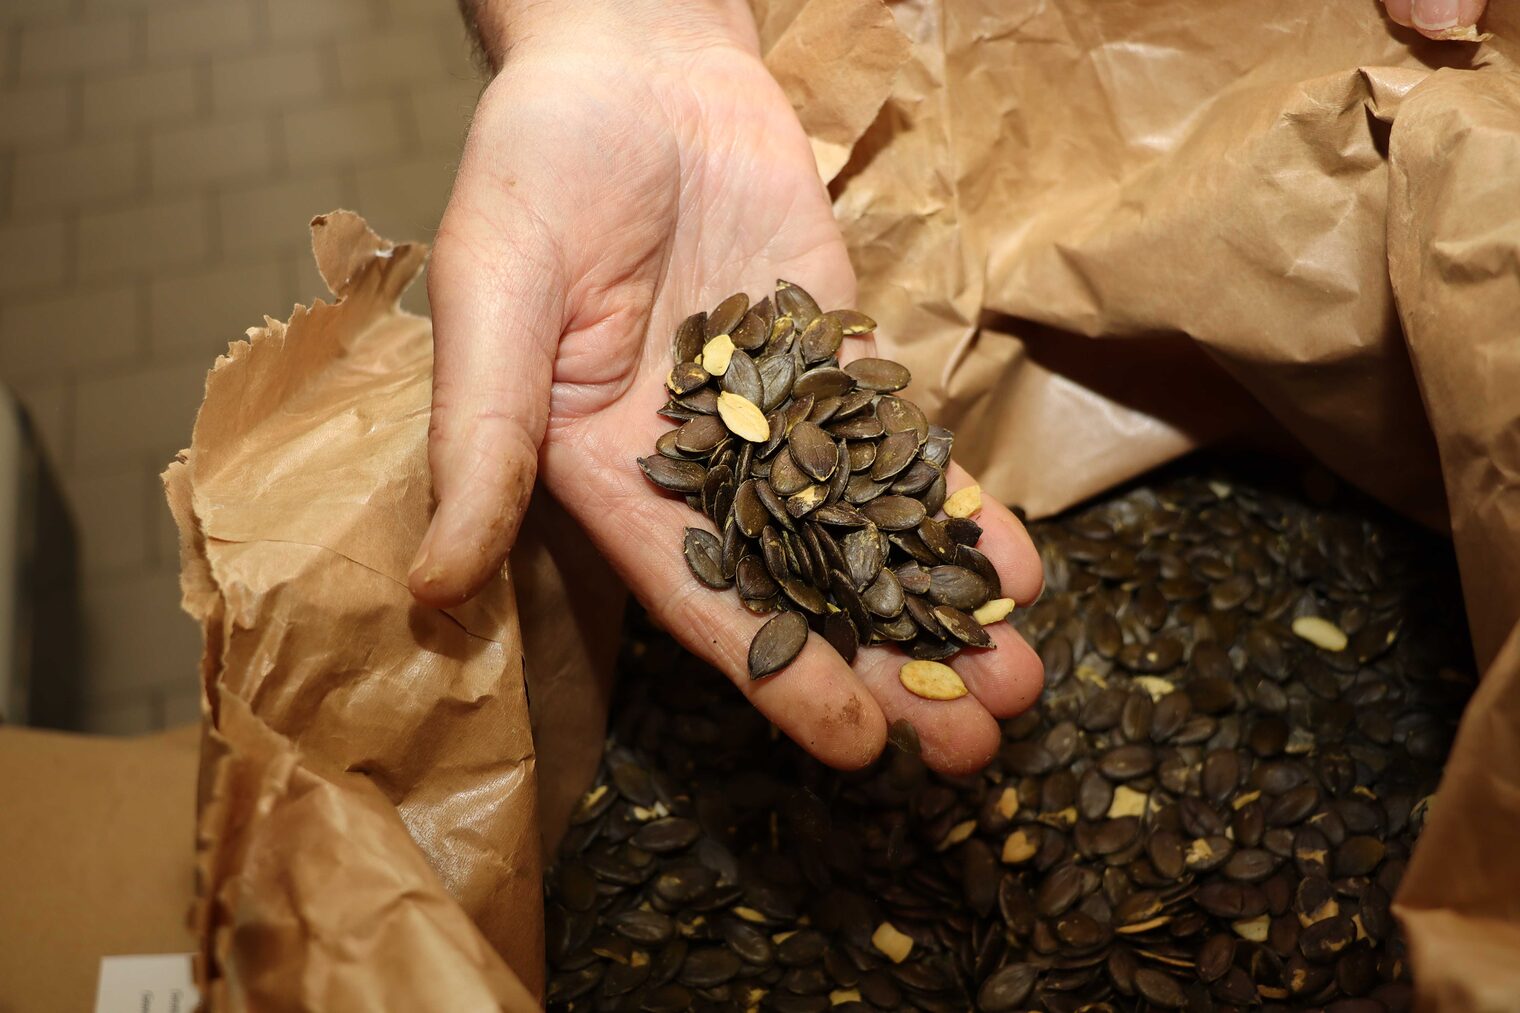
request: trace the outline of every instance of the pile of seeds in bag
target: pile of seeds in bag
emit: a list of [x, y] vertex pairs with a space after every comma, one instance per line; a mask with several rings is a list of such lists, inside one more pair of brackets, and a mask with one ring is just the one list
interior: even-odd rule
[[550, 1010], [998, 1011], [1316, 1009], [1345, 1013], [1409, 1010], [1409, 971], [1390, 906], [1472, 683], [1450, 547], [1359, 502], [1330, 509], [1212, 472], [1200, 478], [1196, 464], [1085, 510], [1031, 527], [1049, 578], [1044, 598], [1012, 620], [1043, 656], [1048, 684], [1036, 709], [1003, 723], [1003, 747], [986, 771], [954, 779], [927, 772], [915, 754], [912, 728], [898, 724], [886, 757], [863, 773], [832, 772], [776, 733], [725, 680], [635, 614], [623, 652], [620, 690], [600, 776], [580, 804], [545, 889]]

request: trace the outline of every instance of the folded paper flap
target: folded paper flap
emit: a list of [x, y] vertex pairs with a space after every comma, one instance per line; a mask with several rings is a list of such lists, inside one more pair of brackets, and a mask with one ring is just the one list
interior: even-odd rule
[[[205, 674], [210, 715], [221, 738], [206, 754], [206, 784], [224, 784], [220, 805], [204, 809], [207, 923], [226, 926], [204, 962], [235, 1008], [382, 1008], [451, 972], [460, 981], [407, 1008], [530, 1007], [543, 975], [535, 771], [515, 602], [505, 576], [451, 615], [416, 604], [406, 585], [407, 566], [432, 512], [426, 448], [431, 384], [431, 335], [427, 320], [399, 312], [396, 299], [423, 263], [424, 247], [382, 242], [357, 216], [336, 212], [313, 223], [314, 247], [339, 300], [296, 309], [289, 322], [270, 321], [230, 348], [210, 375], [191, 449], [165, 475], [186, 556], [185, 598], [206, 632]], [[387, 866], [431, 870], [395, 895], [383, 893]], [[384, 925], [353, 923], [354, 910], [390, 910]], [[283, 956], [255, 944], [265, 933], [287, 945]], [[336, 869], [335, 843], [357, 859], [354, 868]], [[300, 974], [282, 966], [295, 949], [306, 963]]]
[[319, 271], [333, 294], [341, 298], [368, 272], [377, 270], [383, 281], [382, 288], [394, 302], [415, 277], [427, 257], [427, 247], [411, 243], [395, 244], [377, 235], [358, 214], [345, 210], [337, 210], [313, 218], [310, 224], [314, 254]]
[[1520, 618], [1520, 570], [1515, 534], [1520, 528], [1520, 351], [1514, 322], [1520, 319], [1520, 291], [1514, 281], [1520, 258], [1520, 222], [1515, 216], [1520, 175], [1520, 74], [1438, 72], [1407, 95], [1390, 135], [1389, 266], [1410, 355], [1419, 380], [1425, 410], [1434, 428], [1447, 488], [1452, 491], [1452, 523], [1476, 655], [1480, 665], [1487, 665]]
[[[233, 1008], [288, 1007], [292, 981], [314, 978], [304, 995], [306, 1008], [502, 1009], [529, 1011], [538, 1005], [447, 892], [411, 841], [394, 808], [362, 777], [329, 780], [315, 775], [288, 745], [270, 733], [242, 700], [230, 696], [223, 713], [222, 735], [230, 760], [223, 766], [206, 821], [222, 820], [215, 835], [221, 915], [214, 928], [219, 962], [229, 960], [238, 944], [232, 927], [239, 923], [261, 926], [260, 945], [237, 950], [237, 974], [215, 981], [213, 992]], [[255, 821], [239, 815], [256, 811]]]
[[890, 10], [879, 0], [812, 0], [797, 14], [765, 54], [765, 64], [787, 93], [812, 144], [823, 182], [830, 182], [846, 164], [853, 147], [880, 110], [909, 54], [909, 41], [898, 27]]

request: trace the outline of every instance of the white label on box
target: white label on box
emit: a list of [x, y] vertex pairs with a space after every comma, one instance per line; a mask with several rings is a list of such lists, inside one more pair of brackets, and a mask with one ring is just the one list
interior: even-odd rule
[[199, 1000], [198, 992], [193, 983], [191, 953], [176, 954], [113, 956], [102, 958], [95, 1013], [193, 1013]]

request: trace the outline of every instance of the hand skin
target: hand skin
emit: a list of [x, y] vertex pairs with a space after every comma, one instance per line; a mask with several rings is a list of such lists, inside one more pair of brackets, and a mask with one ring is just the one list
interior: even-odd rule
[[[1031, 706], [1042, 687], [1042, 664], [1010, 625], [995, 626], [996, 651], [966, 651], [954, 662], [972, 694], [953, 702], [929, 702], [908, 694], [896, 677], [906, 655], [884, 647], [862, 649], [852, 670], [816, 634], [786, 671], [754, 683], [747, 676], [747, 645], [764, 620], [694, 581], [680, 555], [684, 527], [706, 523], [680, 500], [651, 486], [634, 463], [672, 423], [660, 417], [672, 330], [683, 317], [741, 289], [758, 299], [782, 277], [806, 287], [827, 308], [853, 306], [855, 279], [807, 140], [785, 96], [762, 65], [748, 7], [728, 0], [518, 0], [475, 7], [488, 55], [499, 72], [480, 99], [428, 272], [437, 352], [429, 454], [438, 507], [411, 573], [412, 592], [424, 603], [445, 608], [466, 599], [501, 568], [536, 476], [575, 518], [657, 621], [728, 676], [768, 718], [822, 761], [841, 768], [863, 767], [882, 751], [889, 721], [904, 717], [916, 725], [927, 764], [946, 773], [978, 770], [1000, 746], [998, 720]], [[1006, 595], [1030, 604], [1043, 588], [1040, 560], [1020, 522], [988, 497], [978, 519], [985, 529], [982, 547], [998, 567]], [[870, 340], [848, 339], [844, 358], [872, 354]], [[952, 467], [951, 491], [972, 480]]]
[[1391, 19], [1402, 26], [1411, 27], [1430, 38], [1441, 39], [1450, 37], [1453, 33], [1475, 26], [1484, 12], [1488, 0], [1382, 0]]

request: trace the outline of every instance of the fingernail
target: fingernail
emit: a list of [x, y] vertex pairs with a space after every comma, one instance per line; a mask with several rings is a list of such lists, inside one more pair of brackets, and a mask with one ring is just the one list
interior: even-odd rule
[[1458, 21], [1459, 0], [1415, 0], [1412, 10], [1412, 18], [1416, 27], [1422, 30], [1437, 31], [1455, 27]]

